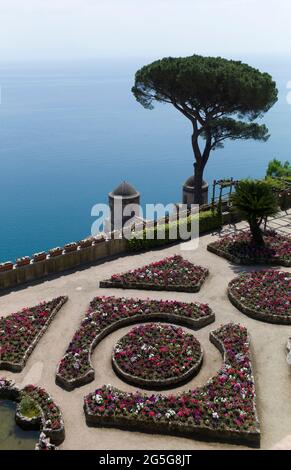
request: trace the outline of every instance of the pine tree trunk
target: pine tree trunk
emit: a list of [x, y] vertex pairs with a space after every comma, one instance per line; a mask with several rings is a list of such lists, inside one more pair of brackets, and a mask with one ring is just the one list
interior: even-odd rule
[[255, 219], [249, 221], [250, 228], [253, 240], [259, 246], [264, 246], [265, 244], [263, 237], [262, 230], [261, 232], [260, 226], [257, 220]]
[[194, 166], [194, 203], [197, 204], [202, 205], [203, 201], [203, 195], [202, 191], [203, 181], [203, 171], [204, 169], [202, 165], [195, 161]]

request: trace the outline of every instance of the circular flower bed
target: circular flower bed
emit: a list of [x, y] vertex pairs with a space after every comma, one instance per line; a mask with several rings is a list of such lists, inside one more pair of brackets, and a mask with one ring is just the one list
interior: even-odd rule
[[113, 426], [122, 429], [154, 433], [173, 434], [197, 438], [233, 442], [255, 446], [260, 446], [260, 434], [259, 423], [256, 408], [256, 394], [250, 355], [249, 337], [246, 329], [240, 325], [228, 324], [210, 333], [210, 341], [223, 353], [224, 361], [222, 367], [215, 376], [209, 379], [205, 385], [176, 395], [166, 395], [161, 393], [146, 395], [138, 390], [136, 393], [124, 392], [109, 385], [104, 385], [88, 395], [84, 399], [84, 407], [87, 424], [91, 426]]
[[272, 323], [291, 324], [290, 294], [291, 288], [291, 273], [274, 270], [265, 270], [260, 272], [245, 273], [231, 281], [229, 285], [228, 292], [231, 302], [242, 312], [256, 319]]
[[268, 231], [264, 233], [265, 246], [261, 247], [257, 246], [252, 239], [249, 231], [244, 231], [233, 235], [224, 237], [212, 243], [207, 246], [208, 251], [212, 252], [220, 256], [224, 257], [237, 264], [269, 264], [291, 266], [291, 244], [290, 237], [281, 235], [273, 231]]
[[178, 255], [176, 255], [122, 274], [115, 274], [108, 280], [100, 282], [100, 287], [116, 288], [161, 290], [191, 292], [198, 292], [209, 273], [208, 269], [195, 265], [187, 260]]
[[113, 367], [117, 374], [123, 378], [124, 380], [145, 388], [159, 388], [176, 385], [188, 379], [197, 373], [202, 363], [203, 353], [199, 342], [193, 335], [185, 333], [182, 328], [171, 325], [164, 325], [159, 324], [152, 324], [140, 325], [134, 328], [126, 335], [122, 337], [114, 348], [112, 358]]
[[169, 300], [165, 301], [107, 297], [96, 297], [92, 301], [85, 317], [70, 343], [63, 358], [58, 365], [56, 379], [57, 384], [68, 390], [73, 390], [76, 386], [81, 386], [94, 380], [95, 373], [90, 360], [91, 354], [95, 347], [105, 336], [121, 327], [140, 322], [146, 322], [161, 321], [167, 323], [181, 324], [194, 329], [199, 329], [211, 323], [215, 320], [215, 315], [207, 304], [191, 303], [187, 303]]

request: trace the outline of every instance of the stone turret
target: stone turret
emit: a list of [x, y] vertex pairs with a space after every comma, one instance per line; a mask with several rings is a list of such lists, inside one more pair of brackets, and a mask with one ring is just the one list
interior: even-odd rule
[[[183, 204], [187, 204], [189, 206], [194, 203], [194, 175], [191, 175], [185, 182], [183, 186], [183, 190], [182, 199]], [[202, 192], [202, 204], [208, 204], [208, 188], [209, 186], [207, 182], [203, 181]]]
[[131, 204], [140, 205], [140, 193], [131, 185], [128, 182], [124, 181], [108, 194], [110, 211], [111, 211], [110, 220], [111, 230], [121, 230], [125, 223], [135, 215], [139, 217], [139, 212], [129, 210], [129, 214], [123, 215], [125, 207]]

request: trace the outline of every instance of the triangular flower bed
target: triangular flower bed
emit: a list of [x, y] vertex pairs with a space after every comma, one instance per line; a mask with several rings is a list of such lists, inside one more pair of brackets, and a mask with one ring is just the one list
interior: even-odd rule
[[156, 394], [149, 396], [141, 392], [132, 393], [124, 392], [106, 384], [84, 398], [84, 409], [87, 424], [91, 426], [110, 426], [128, 430], [155, 433], [180, 435], [200, 439], [227, 442], [259, 447], [260, 443], [260, 431], [258, 418], [256, 410], [256, 395], [250, 355], [249, 337], [246, 329], [240, 325], [228, 324], [210, 333], [210, 341], [220, 350], [224, 357], [224, 362], [217, 375], [210, 379], [204, 386], [176, 395], [168, 395]]
[[105, 336], [121, 327], [141, 322], [154, 321], [159, 321], [184, 325], [193, 329], [199, 329], [211, 323], [215, 320], [215, 315], [207, 304], [178, 302], [169, 300], [165, 301], [109, 297], [97, 297], [91, 302], [87, 313], [80, 326], [69, 345], [65, 354], [58, 366], [56, 378], [56, 383], [67, 390], [72, 390], [77, 387], [84, 385], [94, 380], [95, 373], [90, 360], [91, 354], [96, 346]]
[[181, 291], [182, 292], [198, 292], [209, 273], [208, 269], [195, 265], [187, 260], [178, 255], [176, 255], [125, 273], [113, 275], [110, 279], [100, 282], [100, 287], [111, 288], [137, 289], [150, 290]]
[[48, 302], [44, 302], [34, 307], [28, 308], [24, 308], [23, 310], [5, 317], [0, 317], [0, 368], [14, 372], [20, 372], [25, 366], [27, 360], [36, 345], [63, 304], [67, 301], [68, 297], [59, 297]]

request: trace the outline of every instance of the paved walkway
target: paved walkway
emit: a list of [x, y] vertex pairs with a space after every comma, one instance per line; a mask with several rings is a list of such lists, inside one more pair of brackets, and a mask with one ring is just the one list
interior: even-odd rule
[[[244, 269], [253, 271], [254, 267], [246, 267], [236, 266], [206, 250], [207, 244], [217, 238], [216, 234], [201, 237], [198, 250], [193, 251], [189, 242], [159, 250], [120, 258], [71, 274], [63, 275], [56, 279], [47, 280], [40, 284], [27, 287], [0, 297], [0, 311], [2, 316], [27, 306], [32, 306], [43, 300], [49, 300], [54, 297], [67, 294], [70, 299], [59, 313], [32, 354], [23, 372], [18, 375], [0, 370], [0, 375], [13, 378], [19, 383], [33, 383], [44, 386], [63, 410], [66, 428], [66, 437], [62, 449], [162, 449], [167, 450], [189, 449], [238, 449], [243, 447], [195, 441], [190, 439], [125, 431], [115, 429], [91, 428], [86, 426], [83, 411], [83, 396], [105, 383], [109, 383], [123, 390], [135, 391], [135, 388], [125, 384], [113, 373], [111, 366], [111, 350], [116, 341], [131, 328], [123, 328], [105, 338], [96, 348], [92, 360], [96, 373], [95, 381], [72, 392], [66, 392], [55, 384], [55, 372], [57, 364], [62, 357], [69, 342], [78, 327], [91, 299], [97, 295], [111, 295], [131, 297], [207, 302], [216, 314], [216, 322], [195, 333], [202, 345], [205, 352], [205, 360], [202, 368], [198, 375], [186, 385], [177, 389], [179, 391], [202, 385], [217, 372], [222, 362], [221, 354], [209, 341], [209, 332], [222, 324], [230, 321], [240, 323], [247, 327], [251, 337], [254, 369], [258, 398], [258, 410], [261, 423], [262, 449], [269, 449], [277, 445], [291, 434], [291, 372], [286, 363], [286, 342], [291, 333], [291, 327], [262, 323], [247, 317], [237, 310], [228, 300], [226, 293], [228, 282]], [[211, 274], [198, 294], [185, 293], [137, 291], [113, 289], [99, 289], [99, 282], [113, 274], [133, 269], [174, 254], [179, 254], [193, 262], [209, 268]], [[280, 224], [280, 230], [286, 230], [290, 233], [291, 214], [271, 220], [269, 225]], [[237, 230], [243, 229], [246, 224], [238, 224]], [[223, 232], [229, 231], [231, 227], [226, 227]]]

